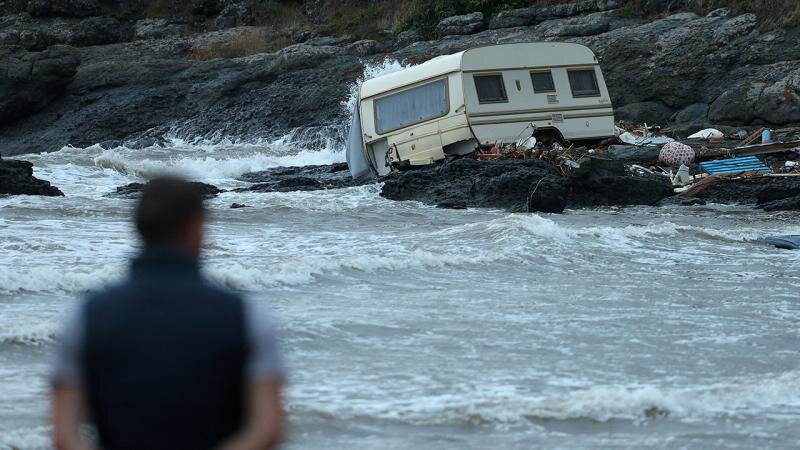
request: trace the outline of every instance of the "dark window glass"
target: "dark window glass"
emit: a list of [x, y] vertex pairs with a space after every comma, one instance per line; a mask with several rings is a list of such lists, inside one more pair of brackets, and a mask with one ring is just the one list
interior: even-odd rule
[[475, 75], [473, 77], [479, 102], [503, 102], [507, 101], [507, 96], [502, 75]]
[[380, 134], [445, 115], [449, 110], [446, 91], [446, 81], [442, 79], [434, 82], [380, 98], [375, 101], [376, 131]]
[[577, 97], [584, 96], [599, 96], [600, 93], [594, 69], [588, 69], [586, 70], [572, 70], [568, 71], [568, 75], [573, 95]]
[[531, 75], [534, 91], [535, 92], [554, 92], [555, 88], [552, 73], [549, 71], [545, 72], [532, 72]]

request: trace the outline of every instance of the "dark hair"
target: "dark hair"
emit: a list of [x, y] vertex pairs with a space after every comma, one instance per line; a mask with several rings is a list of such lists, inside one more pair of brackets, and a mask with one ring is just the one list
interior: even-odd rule
[[145, 244], [153, 244], [169, 242], [177, 240], [184, 232], [191, 219], [203, 214], [204, 209], [202, 192], [198, 185], [175, 177], [164, 177], [151, 180], [145, 187], [141, 198], [136, 209], [135, 218], [136, 227]]

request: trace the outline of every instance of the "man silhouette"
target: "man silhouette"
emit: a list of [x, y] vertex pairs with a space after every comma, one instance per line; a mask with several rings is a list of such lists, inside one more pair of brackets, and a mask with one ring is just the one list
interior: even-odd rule
[[285, 372], [277, 347], [275, 330], [269, 315], [236, 295], [209, 285], [200, 274], [198, 260], [203, 239], [204, 211], [202, 193], [192, 184], [176, 178], [162, 178], [149, 182], [136, 209], [135, 225], [144, 244], [143, 252], [132, 261], [130, 277], [121, 284], [86, 298], [66, 325], [56, 352], [52, 378], [53, 433], [57, 449], [90, 449], [93, 445], [80, 437], [80, 426], [87, 419], [95, 425], [101, 449], [268, 449], [277, 446], [282, 436], [284, 414], [280, 395]]

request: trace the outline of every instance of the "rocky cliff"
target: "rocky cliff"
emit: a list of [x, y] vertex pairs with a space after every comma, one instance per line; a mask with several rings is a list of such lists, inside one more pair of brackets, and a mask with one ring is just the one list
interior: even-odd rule
[[[786, 126], [800, 122], [800, 28], [762, 28], [758, 16], [719, 9], [703, 15], [688, 11], [691, 1], [647, 0], [647, 17], [632, 17], [627, 0], [587, 0], [503, 11], [491, 17], [478, 14], [450, 18], [440, 23], [438, 40], [425, 40], [413, 30], [396, 33], [387, 31], [371, 39], [320, 35], [312, 30], [270, 30], [251, 26], [250, 12], [244, 2], [193, 1], [185, 15], [145, 19], [142, 1], [64, 0], [40, 1], [0, 0], [0, 149], [2, 156], [56, 150], [67, 144], [82, 146], [105, 142], [133, 146], [151, 143], [169, 133], [192, 137], [228, 137], [243, 139], [280, 136], [293, 129], [306, 130], [344, 126], [346, 113], [341, 104], [366, 63], [390, 59], [412, 63], [479, 45], [528, 41], [565, 41], [586, 44], [599, 56], [619, 119], [669, 125], [688, 132], [710, 124]], [[245, 57], [207, 49], [247, 49], [248, 43], [255, 44]]]

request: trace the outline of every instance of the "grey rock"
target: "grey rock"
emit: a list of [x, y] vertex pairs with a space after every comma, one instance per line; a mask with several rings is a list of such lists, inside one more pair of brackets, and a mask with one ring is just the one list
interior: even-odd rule
[[661, 102], [650, 101], [646, 102], [633, 103], [622, 106], [615, 109], [615, 115], [617, 119], [635, 123], [646, 123], [652, 125], [663, 125], [667, 123], [675, 112]]
[[531, 25], [537, 21], [536, 9], [532, 7], [521, 8], [502, 11], [490, 19], [489, 27], [491, 29], [497, 29], [519, 27]]
[[346, 163], [336, 163], [338, 164], [296, 167], [279, 167], [259, 172], [247, 173], [241, 176], [240, 180], [255, 183], [250, 187], [238, 189], [237, 191], [270, 192], [311, 191], [317, 190], [334, 189], [363, 185], [377, 182], [377, 180], [352, 180]]
[[397, 36], [397, 43], [398, 47], [403, 47], [415, 42], [423, 40], [423, 36], [416, 30], [412, 29], [400, 32]]
[[374, 40], [360, 40], [345, 46], [345, 51], [346, 53], [358, 56], [366, 56], [380, 53], [386, 50], [386, 46], [385, 45]]
[[42, 52], [18, 52], [5, 55], [0, 54], [0, 126], [22, 118], [40, 110], [64, 92], [68, 84], [73, 80], [80, 60], [74, 51], [67, 47], [59, 46], [54, 46]]
[[474, 12], [469, 14], [449, 17], [440, 21], [437, 26], [437, 31], [442, 35], [467, 35], [476, 33], [485, 29], [485, 26], [483, 13], [479, 12]]
[[[600, 12], [558, 21], [547, 27], [547, 31], [544, 32], [547, 37], [589, 36], [601, 34], [609, 30], [611, 25], [612, 19], [609, 13], [605, 12]], [[547, 24], [551, 24], [551, 21], [541, 25], [543, 27]]]
[[598, 11], [598, 4], [596, 0], [583, 0], [572, 3], [566, 3], [550, 5], [537, 8], [536, 15], [539, 20], [546, 20], [558, 18], [572, 17], [581, 14]]
[[797, 196], [776, 200], [759, 205], [759, 208], [769, 212], [776, 211], [800, 211], [800, 195]]
[[138, 20], [135, 24], [133, 37], [135, 40], [160, 39], [171, 37], [177, 37], [183, 35], [187, 30], [187, 24], [184, 22], [177, 22], [171, 19], [159, 18], [157, 19], [146, 19]]
[[[117, 187], [113, 195], [115, 195], [127, 198], [139, 198], [149, 182], [147, 183], [132, 183], [122, 186]], [[205, 199], [213, 198], [224, 191], [212, 185], [196, 181], [189, 183], [200, 191]]]
[[708, 122], [709, 105], [705, 103], [695, 103], [684, 108], [677, 112], [673, 117], [672, 122], [679, 124], [706, 125]]
[[57, 188], [53, 186], [47, 181], [33, 177], [33, 164], [27, 161], [17, 160], [0, 159], [0, 195], [31, 195], [54, 196], [63, 196], [64, 194]]
[[248, 4], [244, 3], [229, 3], [224, 7], [214, 21], [215, 28], [220, 29], [231, 28], [241, 26], [248, 26], [254, 24], [254, 18], [251, 10]]

